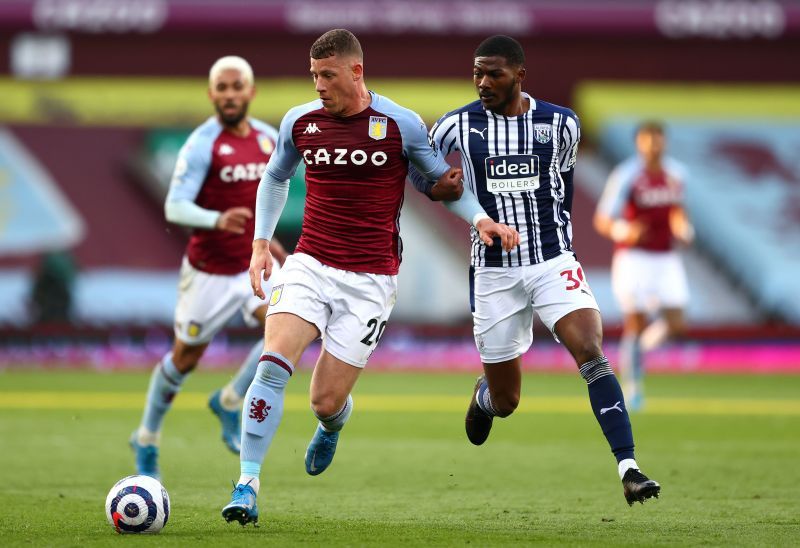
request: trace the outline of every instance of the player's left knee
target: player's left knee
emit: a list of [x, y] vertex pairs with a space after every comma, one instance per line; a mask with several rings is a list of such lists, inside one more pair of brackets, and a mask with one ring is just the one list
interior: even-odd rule
[[493, 393], [492, 398], [492, 406], [496, 412], [496, 416], [501, 418], [509, 416], [515, 411], [519, 404], [520, 397], [519, 394], [507, 394], [497, 395], [497, 398]]
[[603, 352], [599, 341], [587, 339], [570, 349], [578, 366], [593, 360], [603, 355]]
[[338, 404], [335, 398], [331, 396], [327, 397], [324, 396], [320, 397], [312, 397], [311, 402], [311, 408], [313, 413], [319, 418], [324, 418], [333, 416], [341, 409], [344, 403]]

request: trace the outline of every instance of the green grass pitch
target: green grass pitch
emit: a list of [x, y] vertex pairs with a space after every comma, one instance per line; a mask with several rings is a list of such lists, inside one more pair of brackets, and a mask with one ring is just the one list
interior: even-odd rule
[[474, 379], [473, 375], [365, 372], [355, 392], [355, 411], [340, 440], [335, 462], [321, 477], [305, 475], [302, 455], [315, 424], [307, 403], [308, 373], [297, 374], [289, 384], [285, 417], [262, 471], [259, 529], [224, 523], [218, 512], [229, 499], [231, 480], [238, 477], [238, 459], [223, 448], [215, 419], [205, 407], [207, 394], [228, 379], [228, 373], [197, 373], [188, 380], [165, 424], [162, 447], [162, 473], [173, 504], [168, 526], [157, 536], [117, 536], [106, 522], [102, 505], [113, 482], [132, 472], [132, 458], [126, 438], [138, 423], [149, 373], [46, 371], [0, 371], [0, 546], [219, 546], [258, 545], [381, 546], [652, 545], [785, 546], [800, 543], [800, 376], [653, 376], [648, 379], [649, 408], [633, 417], [638, 459], [644, 471], [662, 483], [662, 498], [629, 508], [625, 503], [612, 456], [589, 409], [584, 383], [575, 375], [526, 374], [519, 413], [496, 423], [488, 443], [480, 448], [469, 445], [463, 431], [463, 416]]

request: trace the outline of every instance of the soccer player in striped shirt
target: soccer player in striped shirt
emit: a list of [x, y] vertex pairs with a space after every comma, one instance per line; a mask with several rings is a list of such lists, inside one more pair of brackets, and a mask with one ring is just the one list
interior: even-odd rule
[[[480, 99], [444, 115], [429, 132], [436, 147], [445, 156], [457, 150], [461, 155], [465, 192], [473, 192], [490, 218], [518, 230], [521, 244], [509, 252], [497, 246], [486, 247], [472, 230], [471, 287], [475, 339], [485, 372], [477, 381], [465, 420], [467, 436], [474, 445], [482, 445], [489, 435], [494, 417], [508, 417], [518, 406], [521, 384], [521, 356], [531, 346], [533, 311], [568, 349], [587, 383], [591, 406], [615, 457], [628, 504], [658, 495], [661, 486], [641, 473], [634, 457], [634, 443], [630, 421], [620, 386], [602, 350], [602, 326], [598, 306], [572, 247], [571, 210], [573, 186], [572, 181], [580, 133], [579, 119], [572, 110], [536, 99], [521, 90], [526, 74], [524, 53], [519, 43], [510, 37], [495, 35], [483, 41], [474, 53], [473, 78]], [[411, 178], [418, 188], [425, 189], [424, 177], [412, 169]]]

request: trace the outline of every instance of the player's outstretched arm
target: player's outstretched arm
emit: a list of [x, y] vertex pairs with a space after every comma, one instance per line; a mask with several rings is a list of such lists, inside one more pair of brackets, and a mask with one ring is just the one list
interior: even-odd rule
[[251, 260], [249, 270], [250, 283], [255, 295], [264, 301], [265, 297], [262, 286], [262, 280], [267, 281], [270, 277], [272, 272], [273, 260], [270, 250], [270, 241], [263, 239], [255, 239], [253, 242]]
[[485, 216], [476, 222], [475, 226], [479, 233], [479, 237], [484, 244], [490, 247], [493, 245], [494, 238], [499, 238], [502, 247], [504, 251], [509, 252], [520, 244], [520, 237], [518, 231], [513, 228], [501, 223], [496, 222], [487, 216]]

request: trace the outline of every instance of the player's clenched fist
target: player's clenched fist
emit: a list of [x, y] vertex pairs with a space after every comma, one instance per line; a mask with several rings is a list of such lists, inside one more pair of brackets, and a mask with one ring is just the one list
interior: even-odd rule
[[270, 251], [270, 241], [262, 239], [257, 239], [253, 241], [253, 248], [249, 270], [250, 283], [255, 296], [263, 300], [266, 298], [262, 288], [262, 280], [267, 281], [271, 276], [273, 265], [273, 258]]
[[224, 211], [217, 220], [216, 225], [216, 229], [237, 234], [243, 234], [245, 231], [245, 226], [248, 221], [253, 218], [253, 213], [248, 207], [233, 207]]
[[508, 252], [519, 245], [520, 240], [519, 233], [513, 228], [501, 223], [498, 223], [489, 218], [484, 218], [477, 223], [476, 227], [479, 232], [480, 237], [483, 243], [488, 246], [493, 246], [493, 238], [500, 237], [501, 245], [504, 251]]
[[462, 178], [463, 174], [461, 168], [451, 168], [443, 174], [433, 186], [430, 192], [432, 201], [454, 201], [459, 199], [463, 192], [463, 182]]

